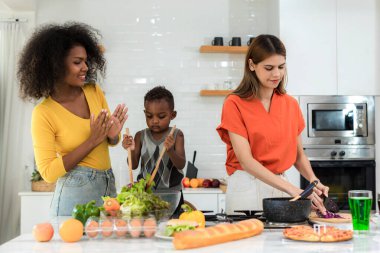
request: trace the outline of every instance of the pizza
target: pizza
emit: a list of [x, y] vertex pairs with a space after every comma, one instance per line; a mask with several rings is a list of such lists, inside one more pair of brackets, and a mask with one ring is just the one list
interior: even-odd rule
[[344, 241], [352, 239], [353, 235], [353, 230], [344, 230], [340, 229], [330, 226], [317, 226], [313, 228], [309, 226], [295, 226], [290, 228], [286, 228], [283, 232], [284, 236], [289, 239], [301, 241], [316, 242], [335, 242]]

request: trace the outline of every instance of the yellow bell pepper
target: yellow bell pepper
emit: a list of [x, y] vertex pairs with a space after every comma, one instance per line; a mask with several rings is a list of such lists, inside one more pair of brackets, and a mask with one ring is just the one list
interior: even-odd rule
[[205, 218], [204, 214], [200, 211], [196, 210], [192, 210], [191, 207], [186, 204], [181, 205], [181, 207], [184, 211], [179, 217], [180, 220], [184, 220], [193, 221], [197, 222], [199, 227], [202, 228], [206, 227], [205, 226]]

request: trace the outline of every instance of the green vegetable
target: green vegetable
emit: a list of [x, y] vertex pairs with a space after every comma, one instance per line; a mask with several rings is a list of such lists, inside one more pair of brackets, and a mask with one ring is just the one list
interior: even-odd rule
[[195, 230], [195, 226], [184, 224], [183, 225], [167, 226], [164, 233], [167, 236], [174, 236], [172, 235], [176, 232], [178, 232], [190, 230]]
[[100, 215], [100, 208], [94, 204], [96, 204], [96, 202], [94, 199], [86, 204], [80, 205], [82, 204], [77, 204], [73, 209], [72, 213], [72, 217], [82, 222], [82, 223], [84, 226], [86, 222], [89, 217], [99, 217]]
[[132, 185], [124, 186], [121, 191], [116, 198], [121, 205], [121, 211], [125, 217], [141, 217], [153, 212], [156, 212], [162, 210], [167, 210], [169, 207], [169, 203], [161, 199], [157, 196], [152, 193], [152, 186], [154, 185], [154, 181], [151, 186], [147, 188], [146, 186], [148, 181], [149, 181], [150, 175], [148, 174], [146, 179], [142, 178], [137, 182]]

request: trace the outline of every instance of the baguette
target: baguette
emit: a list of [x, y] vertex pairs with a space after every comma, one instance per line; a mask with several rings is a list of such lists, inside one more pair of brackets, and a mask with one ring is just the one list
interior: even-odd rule
[[174, 248], [178, 250], [181, 249], [186, 249], [195, 248], [212, 245], [225, 242], [237, 240], [250, 237], [259, 234], [263, 231], [264, 227], [263, 223], [259, 220], [255, 219], [249, 219], [233, 224], [225, 223], [210, 227], [204, 228], [199, 228], [195, 230], [183, 231], [184, 232], [175, 233], [173, 241]]

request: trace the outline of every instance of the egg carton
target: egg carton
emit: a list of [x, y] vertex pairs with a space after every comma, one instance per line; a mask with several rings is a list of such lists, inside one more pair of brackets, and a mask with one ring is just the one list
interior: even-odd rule
[[148, 216], [150, 217], [137, 218], [137, 217], [129, 219], [113, 217], [109, 218], [90, 217], [85, 224], [84, 231], [86, 235], [89, 239], [98, 239], [121, 238], [135, 238], [144, 237], [149, 238], [154, 236], [157, 230], [157, 222], [154, 216]]

